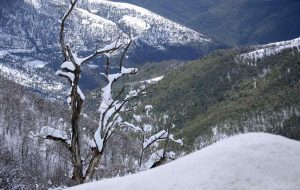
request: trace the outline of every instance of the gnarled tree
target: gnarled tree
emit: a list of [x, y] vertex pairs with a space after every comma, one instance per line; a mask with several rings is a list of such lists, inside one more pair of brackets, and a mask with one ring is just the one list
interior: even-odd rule
[[[66, 43], [65, 38], [65, 25], [76, 6], [78, 0], [70, 0], [71, 5], [68, 11], [63, 18], [61, 23], [60, 38], [60, 43], [64, 59], [61, 69], [56, 74], [67, 79], [69, 82], [71, 87], [68, 102], [71, 112], [71, 135], [62, 130], [45, 126], [41, 131], [44, 138], [56, 141], [63, 143], [70, 153], [73, 170], [72, 177], [76, 184], [80, 184], [92, 179], [94, 174], [108, 142], [115, 132], [118, 127], [127, 125], [123, 123], [120, 114], [127, 102], [138, 96], [140, 92], [133, 93], [128, 95], [124, 98], [121, 98], [121, 95], [124, 91], [124, 87], [117, 97], [113, 97], [112, 92], [112, 88], [114, 83], [123, 76], [133, 74], [137, 72], [137, 70], [132, 68], [125, 68], [123, 65], [124, 58], [132, 42], [131, 38], [126, 46], [124, 46], [117, 41], [112, 43], [84, 58], [79, 58], [76, 53], [73, 52], [69, 44]], [[81, 136], [79, 122], [85, 97], [79, 86], [81, 71], [81, 67], [86, 63], [96, 58], [103, 56], [106, 58], [105, 69], [101, 74], [107, 82], [106, 86], [102, 88], [101, 102], [98, 110], [100, 114], [99, 125], [95, 131], [93, 139], [86, 139], [88, 144], [90, 145], [90, 159], [85, 167], [84, 163], [83, 163], [81, 151]], [[120, 60], [116, 63], [112, 64], [110, 58], [111, 54], [117, 51], [122, 52]], [[118, 72], [112, 72], [111, 65], [118, 65]]]

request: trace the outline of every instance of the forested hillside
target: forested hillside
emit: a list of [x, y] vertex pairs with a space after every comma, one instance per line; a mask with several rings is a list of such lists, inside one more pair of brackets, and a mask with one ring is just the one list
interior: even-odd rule
[[300, 79], [300, 56], [298, 48], [293, 49], [288, 49], [276, 55], [265, 57], [256, 61], [251, 59], [246, 61], [239, 59], [239, 55], [250, 50], [246, 49], [242, 50], [238, 49], [218, 51], [200, 60], [191, 62], [177, 68], [165, 76], [164, 79], [154, 86], [145, 104], [151, 104], [156, 107], [159, 114], [172, 110], [176, 113], [175, 124], [181, 129], [177, 132], [184, 137], [190, 146], [201, 147], [221, 138], [238, 133], [242, 133], [250, 131], [265, 131], [286, 136], [291, 138], [300, 139], [299, 133]]

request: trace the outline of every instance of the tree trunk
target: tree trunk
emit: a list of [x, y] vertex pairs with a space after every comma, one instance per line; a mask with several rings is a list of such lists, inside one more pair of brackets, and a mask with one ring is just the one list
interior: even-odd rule
[[103, 154], [98, 152], [99, 153], [94, 153], [94, 154], [89, 164], [88, 168], [86, 172], [85, 180], [86, 182], [92, 180], [97, 167]]
[[76, 68], [75, 73], [74, 72], [75, 76], [74, 84], [72, 88], [71, 96], [72, 102], [71, 100], [72, 117], [71, 121], [72, 127], [72, 133], [71, 148], [71, 152], [73, 167], [73, 180], [74, 180], [76, 184], [82, 184], [84, 181], [83, 170], [83, 166], [81, 158], [80, 147], [80, 134], [79, 121], [83, 103], [83, 101], [77, 91], [77, 88], [80, 77], [80, 68]]
[[74, 167], [73, 172], [73, 177], [76, 184], [80, 184], [83, 183], [83, 171], [82, 173], [83, 168], [82, 163], [80, 149], [80, 142], [79, 135], [80, 131], [79, 126], [79, 118], [81, 110], [82, 102], [78, 96], [77, 93], [74, 99], [72, 118], [72, 131], [71, 152], [73, 167]]

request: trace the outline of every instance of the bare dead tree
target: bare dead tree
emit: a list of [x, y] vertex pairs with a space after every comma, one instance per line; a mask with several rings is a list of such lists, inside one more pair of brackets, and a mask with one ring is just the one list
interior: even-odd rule
[[[115, 132], [118, 127], [127, 125], [122, 122], [120, 114], [127, 102], [128, 102], [134, 98], [138, 97], [139, 93], [130, 94], [122, 99], [121, 96], [125, 89], [124, 87], [119, 94], [115, 97], [112, 96], [112, 88], [114, 83], [124, 75], [130, 75], [136, 73], [137, 69], [123, 67], [124, 58], [132, 42], [131, 38], [125, 47], [118, 64], [119, 68], [117, 73], [111, 73], [111, 66], [110, 57], [112, 53], [122, 48], [122, 44], [119, 44], [119, 39], [115, 42], [99, 50], [84, 58], [80, 58], [72, 51], [70, 46], [65, 42], [65, 25], [72, 12], [75, 8], [78, 0], [70, 0], [70, 8], [64, 16], [61, 23], [60, 38], [60, 43], [65, 62], [61, 66], [61, 70], [57, 71], [57, 75], [65, 78], [69, 81], [71, 88], [68, 100], [71, 112], [71, 134], [59, 129], [52, 128], [47, 126], [42, 129], [43, 136], [47, 139], [62, 143], [70, 152], [73, 170], [72, 178], [76, 184], [81, 184], [92, 179], [94, 174], [108, 142]], [[81, 71], [81, 66], [99, 56], [105, 56], [106, 60], [105, 71], [101, 74], [106, 80], [108, 84], [102, 89], [101, 102], [99, 109], [100, 116], [98, 129], [95, 131], [93, 139], [86, 139], [88, 144], [90, 145], [90, 159], [88, 162], [86, 170], [82, 158], [80, 143], [81, 136], [79, 122], [85, 97], [79, 86]]]
[[[141, 170], [150, 169], [160, 165], [167, 161], [170, 157], [167, 149], [170, 141], [174, 142], [178, 144], [183, 145], [183, 141], [180, 139], [175, 140], [174, 135], [171, 133], [173, 128], [176, 126], [173, 124], [174, 118], [174, 113], [170, 119], [168, 115], [164, 115], [164, 121], [163, 123], [164, 129], [157, 132], [153, 134], [153, 126], [147, 122], [154, 121], [150, 113], [153, 108], [150, 104], [145, 107], [146, 114], [142, 116], [140, 115], [135, 115], [135, 119], [136, 125], [132, 124], [130, 127], [136, 132], [140, 133], [142, 137], [141, 138], [142, 141], [140, 154], [139, 159], [139, 166]], [[161, 144], [159, 149], [153, 148], [155, 149], [146, 163], [143, 163], [143, 158], [145, 153], [147, 149], [153, 150], [152, 146], [158, 143]]]

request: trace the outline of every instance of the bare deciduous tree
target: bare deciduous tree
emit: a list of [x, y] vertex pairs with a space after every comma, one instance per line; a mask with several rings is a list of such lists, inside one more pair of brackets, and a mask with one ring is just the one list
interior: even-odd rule
[[[118, 127], [127, 125], [123, 123], [120, 114], [127, 102], [138, 96], [139, 92], [129, 94], [125, 98], [121, 98], [121, 94], [124, 92], [125, 88], [122, 89], [119, 94], [115, 97], [112, 96], [112, 88], [114, 83], [123, 76], [133, 74], [137, 72], [137, 69], [123, 67], [125, 55], [132, 43], [132, 41], [129, 34], [129, 43], [124, 47], [119, 43], [119, 39], [115, 42], [112, 43], [84, 58], [80, 58], [72, 51], [70, 46], [65, 42], [65, 25], [73, 10], [74, 10], [78, 0], [70, 0], [71, 5], [68, 11], [63, 18], [61, 23], [60, 38], [60, 43], [65, 62], [61, 66], [61, 70], [57, 71], [57, 75], [64, 77], [69, 81], [71, 88], [68, 100], [71, 112], [71, 134], [59, 129], [51, 128], [53, 127], [43, 127], [42, 132], [44, 138], [60, 142], [70, 151], [73, 170], [72, 177], [76, 184], [80, 184], [92, 179], [98, 164], [102, 156], [108, 141], [113, 135]], [[100, 116], [98, 129], [95, 131], [93, 139], [85, 139], [90, 146], [90, 154], [88, 164], [85, 166], [82, 159], [81, 146], [80, 147], [81, 138], [79, 122], [85, 97], [79, 86], [81, 71], [81, 66], [99, 56], [103, 56], [106, 58], [105, 71], [101, 75], [107, 80], [107, 85], [102, 89], [101, 102], [99, 109]], [[122, 49], [124, 49], [119, 62], [113, 65], [118, 65], [118, 72], [112, 73], [110, 57], [113, 53]]]

